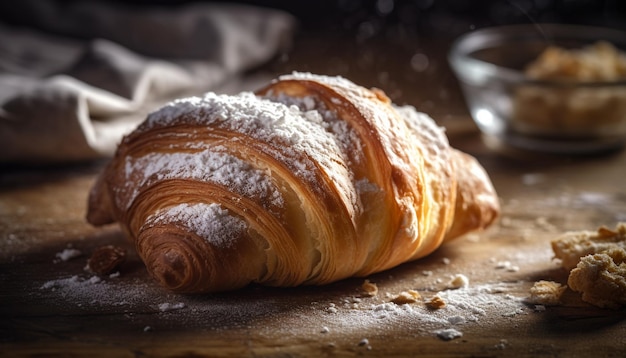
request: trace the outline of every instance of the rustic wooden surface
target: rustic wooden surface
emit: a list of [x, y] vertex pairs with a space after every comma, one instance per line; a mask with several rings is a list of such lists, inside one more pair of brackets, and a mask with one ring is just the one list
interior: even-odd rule
[[[626, 345], [626, 311], [597, 309], [582, 302], [576, 293], [567, 291], [561, 305], [542, 308], [525, 302], [529, 289], [536, 280], [545, 279], [566, 282], [566, 275], [552, 258], [549, 242], [566, 231], [612, 227], [619, 221], [626, 221], [626, 151], [587, 157], [551, 157], [499, 151], [485, 145], [469, 119], [454, 80], [443, 61], [446, 44], [410, 48], [389, 43], [369, 48], [324, 41], [316, 37], [300, 38], [292, 53], [260, 72], [265, 76], [297, 70], [343, 75], [365, 85], [384, 88], [397, 103], [411, 103], [447, 127], [451, 144], [476, 156], [487, 169], [501, 198], [503, 213], [497, 224], [485, 232], [469, 235], [443, 247], [428, 257], [367, 278], [380, 288], [377, 297], [364, 297], [359, 290], [364, 278], [349, 279], [329, 286], [282, 289], [251, 287], [236, 292], [196, 296], [173, 295], [156, 286], [116, 226], [95, 229], [84, 221], [87, 192], [103, 162], [52, 168], [4, 167], [0, 176], [0, 356], [238, 357], [337, 356], [517, 356], [552, 357], [623, 356]], [[89, 282], [93, 275], [84, 270], [88, 256], [97, 248], [111, 243], [129, 249], [129, 259], [120, 269], [118, 277], [102, 277], [101, 282]], [[388, 303], [394, 295], [410, 289], [418, 291], [426, 301], [440, 291], [449, 305], [439, 310], [430, 310], [421, 302], [403, 306]], [[431, 57], [428, 71], [415, 71], [409, 60], [419, 49]], [[446, 288], [451, 276], [464, 273], [469, 279], [469, 287], [456, 290]], [[83, 255], [64, 262], [56, 256], [70, 247], [79, 250]], [[438, 337], [436, 331], [451, 328], [463, 335], [448, 341]]]

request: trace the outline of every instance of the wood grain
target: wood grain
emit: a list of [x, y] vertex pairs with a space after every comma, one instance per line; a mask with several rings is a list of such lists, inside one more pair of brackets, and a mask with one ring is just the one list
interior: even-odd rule
[[[513, 354], [527, 356], [618, 356], [626, 346], [626, 311], [602, 310], [585, 304], [576, 293], [568, 291], [563, 304], [540, 311], [523, 302], [533, 282], [540, 279], [566, 281], [566, 275], [553, 260], [548, 241], [565, 231], [614, 225], [626, 212], [623, 177], [626, 160], [625, 153], [593, 159], [544, 163], [503, 160], [485, 152], [483, 159], [502, 198], [503, 214], [495, 227], [448, 244], [428, 257], [367, 278], [379, 286], [377, 297], [364, 297], [359, 290], [364, 278], [354, 278], [327, 286], [286, 289], [251, 287], [236, 292], [199, 296], [182, 296], [165, 292], [153, 282], [117, 227], [94, 229], [83, 221], [86, 196], [99, 166], [52, 169], [46, 171], [18, 170], [2, 173], [0, 197], [0, 274], [2, 285], [0, 296], [0, 347], [6, 356], [93, 356], [282, 356], [353, 355], [496, 356]], [[101, 283], [76, 285], [80, 288], [43, 288], [49, 283], [76, 276], [85, 281], [93, 275], [83, 270], [90, 252], [108, 243], [128, 248], [129, 258], [116, 278], [104, 277]], [[456, 293], [452, 295], [475, 307], [459, 307], [460, 302], [450, 301], [448, 308], [429, 312], [420, 301], [409, 311], [383, 309], [395, 294], [414, 288], [426, 299], [445, 289], [450, 277], [461, 272], [471, 280], [466, 294]], [[445, 328], [456, 328], [464, 336], [447, 342], [437, 337], [436, 330]], [[84, 255], [63, 263], [55, 255], [70, 246], [81, 251]], [[183, 308], [167, 310], [158, 306], [182, 304]], [[465, 321], [456, 325], [445, 321], [458, 316]], [[497, 268], [507, 261], [510, 268]], [[478, 288], [494, 291], [487, 295]], [[472, 139], [472, 148], [481, 145]], [[484, 304], [485, 296], [494, 302]]]

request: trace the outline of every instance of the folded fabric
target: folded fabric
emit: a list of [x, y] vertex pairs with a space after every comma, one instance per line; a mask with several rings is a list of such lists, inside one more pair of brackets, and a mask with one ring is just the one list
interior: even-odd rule
[[242, 5], [210, 4], [192, 4], [174, 8], [144, 7], [129, 7], [97, 2], [72, 2], [62, 6], [55, 2], [36, 0], [17, 1], [17, 11], [29, 11], [31, 21], [37, 21], [39, 32], [0, 25], [0, 139], [3, 149], [0, 153], [0, 163], [56, 163], [88, 160], [112, 155], [121, 138], [145, 118], [146, 114], [165, 102], [180, 96], [208, 91], [241, 73], [270, 60], [288, 46], [293, 34], [295, 22], [291, 16], [280, 11]]

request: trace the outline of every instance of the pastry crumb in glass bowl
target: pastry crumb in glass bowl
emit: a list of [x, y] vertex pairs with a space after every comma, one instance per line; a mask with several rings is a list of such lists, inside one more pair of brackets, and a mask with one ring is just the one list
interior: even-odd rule
[[486, 136], [493, 137], [510, 146], [541, 152], [581, 154], [622, 148], [626, 140], [626, 33], [610, 29], [568, 25], [534, 24], [487, 28], [475, 31], [462, 36], [452, 45], [449, 56], [450, 63], [459, 81], [472, 116], [477, 125]]

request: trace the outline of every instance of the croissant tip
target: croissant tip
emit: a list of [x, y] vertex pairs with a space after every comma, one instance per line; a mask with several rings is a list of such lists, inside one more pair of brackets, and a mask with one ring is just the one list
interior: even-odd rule
[[185, 285], [186, 273], [186, 259], [176, 250], [171, 249], [166, 251], [158, 253], [154, 253], [151, 257], [147, 258], [146, 263], [148, 269], [156, 279], [160, 282], [167, 288], [174, 291], [178, 290]]
[[186, 292], [196, 288], [197, 280], [203, 270], [199, 265], [198, 261], [195, 255], [194, 245], [185, 239], [186, 235], [176, 232], [174, 233], [165, 231], [161, 228], [153, 228], [141, 232], [138, 238], [138, 251], [142, 257], [147, 270], [150, 274], [168, 290], [176, 292]]

